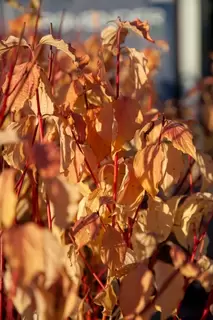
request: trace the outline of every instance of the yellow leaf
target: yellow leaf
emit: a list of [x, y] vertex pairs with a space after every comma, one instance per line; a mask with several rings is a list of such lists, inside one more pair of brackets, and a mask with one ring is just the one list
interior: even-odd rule
[[[38, 86], [38, 95], [41, 114], [42, 115], [46, 115], [48, 114], [52, 116], [55, 110], [56, 101], [52, 93], [51, 85], [45, 73], [41, 70], [40, 76], [40, 80]], [[30, 106], [33, 111], [37, 116], [38, 112], [38, 104], [36, 95], [35, 94], [31, 100], [30, 98]]]
[[[99, 305], [104, 307], [103, 313], [109, 316], [111, 315], [114, 308], [117, 303], [117, 297], [116, 292], [119, 289], [115, 290], [115, 287], [118, 287], [118, 285], [116, 281], [116, 279], [109, 284], [107, 285], [106, 289], [97, 294], [93, 300], [95, 304]], [[117, 284], [117, 286], [115, 285]]]
[[173, 146], [184, 153], [189, 154], [192, 158], [196, 160], [196, 150], [193, 142], [193, 138], [192, 134], [186, 124], [176, 122], [171, 120], [167, 120], [162, 133], [162, 139], [165, 138], [172, 142]]
[[[127, 276], [126, 275], [122, 281], [120, 290], [119, 301], [121, 310], [124, 317], [128, 316], [142, 312], [152, 293], [153, 289], [153, 275], [151, 271], [147, 267], [145, 264], [140, 263], [140, 264], [130, 271]], [[131, 291], [131, 295], [129, 294]]]
[[123, 264], [125, 257], [126, 251], [127, 249], [126, 244], [121, 233], [112, 227], [112, 226], [108, 225], [106, 230], [103, 236], [100, 254], [101, 259], [105, 265], [106, 264], [113, 272], [116, 269], [120, 268]]
[[159, 198], [157, 197], [152, 198], [150, 197], [148, 201], [148, 209], [143, 211], [143, 221], [138, 223], [142, 224], [142, 230], [146, 232], [150, 232], [155, 234], [157, 237], [158, 241], [162, 242], [162, 241], [166, 240], [171, 232], [174, 221], [174, 216], [172, 212], [170, 210], [168, 205]]
[[[159, 295], [155, 301], [155, 303], [156, 309], [161, 311], [161, 315], [162, 319], [167, 319], [173, 312], [178, 306], [179, 303], [182, 299], [184, 295], [184, 278], [180, 273], [176, 273], [168, 285]], [[154, 267], [157, 291], [160, 291], [167, 280], [175, 271], [174, 267], [161, 261], [157, 261], [157, 262]]]
[[154, 233], [150, 233], [146, 232], [143, 231], [140, 224], [139, 223], [135, 223], [133, 229], [132, 235], [131, 237], [131, 241], [133, 248], [138, 260], [142, 261], [151, 257], [157, 247], [157, 242], [158, 244], [157, 238]]
[[150, 144], [137, 152], [134, 159], [133, 165], [136, 177], [138, 178], [142, 186], [150, 195], [154, 197], [158, 192], [160, 183], [165, 173], [166, 167], [165, 169], [164, 163], [165, 159], [164, 148], [162, 144], [158, 145], [159, 144]]
[[50, 287], [57, 277], [63, 263], [63, 250], [56, 239], [49, 230], [42, 228], [31, 222], [23, 225], [17, 225], [5, 231], [3, 235], [3, 250], [7, 261], [12, 271], [17, 271], [17, 285], [26, 286], [32, 285], [32, 281], [41, 273], [44, 273], [45, 277], [45, 286], [46, 288]]
[[[18, 199], [16, 194], [14, 190], [15, 186], [15, 180], [14, 182], [16, 171], [13, 169], [6, 169], [1, 173], [0, 178], [0, 190], [2, 190], [0, 198], [0, 221], [1, 227], [7, 228], [11, 227], [14, 223], [15, 218], [16, 214], [16, 207]], [[3, 190], [6, 190], [6, 193], [3, 192]]]
[[196, 160], [199, 166], [200, 171], [202, 175], [202, 183], [201, 192], [203, 192], [207, 191], [208, 187], [210, 187], [213, 183], [213, 161], [211, 156], [200, 151], [198, 152], [197, 150], [197, 158]]
[[194, 232], [198, 232], [200, 229], [200, 225], [204, 218], [209, 219], [210, 212], [212, 212], [213, 208], [213, 198], [212, 194], [208, 193], [195, 193], [194, 195], [188, 196], [182, 204], [177, 208], [176, 212], [174, 212], [175, 216], [175, 222], [173, 226], [173, 231], [178, 241], [181, 245], [187, 249], [193, 247], [193, 240]]
[[75, 56], [74, 52], [75, 52], [73, 48], [68, 44], [64, 42], [64, 40], [55, 39], [51, 34], [49, 34], [42, 37], [39, 42], [40, 45], [44, 45], [44, 44], [53, 46], [67, 54], [74, 62], [75, 60]]
[[45, 184], [46, 189], [52, 208], [51, 214], [55, 217], [55, 221], [56, 225], [62, 228], [68, 227], [71, 222], [75, 219], [78, 211], [78, 204], [82, 197], [78, 185], [69, 183], [64, 179], [60, 176], [51, 178], [43, 179]]
[[19, 45], [23, 47], [28, 47], [29, 49], [29, 44], [23, 39], [20, 40], [20, 39], [14, 36], [10, 35], [6, 40], [0, 40], [0, 56], [9, 50], [13, 48], [18, 46]]
[[[7, 101], [8, 105], [12, 102], [15, 97], [17, 97], [16, 98], [11, 108], [11, 111], [15, 111], [17, 112], [21, 110], [23, 108], [26, 101], [34, 96], [37, 88], [38, 88], [40, 76], [40, 68], [35, 64], [32, 69], [22, 88], [20, 90], [18, 85], [21, 80], [23, 77], [28, 71], [30, 67], [30, 63], [23, 63], [15, 66], [12, 78], [10, 83], [10, 87], [8, 99]], [[9, 80], [9, 76], [8, 74], [2, 87], [3, 94], [4, 93], [6, 92]]]

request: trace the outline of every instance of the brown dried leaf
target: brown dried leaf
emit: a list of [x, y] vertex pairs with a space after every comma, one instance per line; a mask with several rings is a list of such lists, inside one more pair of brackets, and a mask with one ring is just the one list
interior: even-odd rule
[[[145, 39], [153, 43], [155, 42], [151, 37], [149, 31], [150, 33], [150, 26], [148, 22], [146, 21], [142, 21], [138, 18], [134, 20], [130, 22], [131, 21], [124, 21], [120, 22], [120, 23], [122, 27], [132, 31], [138, 35], [143, 37]], [[119, 22], [118, 23], [119, 25]]]
[[32, 285], [32, 281], [41, 273], [43, 273], [45, 277], [45, 286], [46, 288], [50, 287], [57, 277], [62, 266], [63, 260], [63, 250], [54, 236], [46, 229], [40, 227], [31, 222], [23, 225], [15, 226], [5, 231], [3, 235], [3, 251], [6, 259], [11, 269], [11, 273], [16, 272], [17, 276], [17, 285], [23, 287]]
[[[17, 97], [16, 98], [11, 108], [11, 111], [15, 111], [17, 112], [21, 110], [27, 100], [32, 98], [35, 94], [37, 88], [38, 88], [40, 76], [40, 69], [36, 63], [33, 67], [31, 71], [22, 88], [20, 90], [18, 85], [21, 80], [23, 77], [28, 71], [31, 68], [30, 63], [23, 63], [15, 66], [11, 82], [10, 83], [10, 91], [7, 102], [9, 106], [15, 97]], [[2, 87], [3, 94], [4, 92], [5, 94], [8, 84], [9, 80], [9, 76], [8, 74]]]
[[193, 138], [192, 134], [186, 124], [176, 122], [171, 120], [167, 120], [162, 133], [162, 139], [165, 138], [172, 142], [173, 146], [184, 153], [189, 154], [192, 158], [196, 160], [196, 150], [193, 142]]
[[[16, 172], [15, 170], [11, 168], [12, 169], [6, 169], [1, 173], [0, 178], [0, 190], [2, 190], [0, 197], [0, 224], [1, 228], [8, 228], [12, 226], [13, 225], [16, 214], [16, 207], [18, 199], [18, 198], [14, 190], [15, 186], [15, 176]], [[6, 192], [5, 194], [3, 191], [4, 189]]]
[[153, 275], [151, 271], [147, 267], [145, 264], [140, 263], [140, 264], [130, 271], [127, 276], [124, 277], [121, 284], [119, 299], [120, 305], [121, 310], [124, 317], [142, 312], [152, 293], [153, 289]]
[[55, 216], [55, 224], [61, 228], [67, 228], [71, 222], [75, 219], [78, 211], [78, 205], [82, 197], [80, 190], [78, 185], [73, 183], [73, 184], [69, 183], [64, 179], [60, 176], [54, 178], [44, 179], [44, 181], [48, 197], [50, 201], [52, 208], [51, 212], [53, 216]]
[[101, 259], [105, 265], [106, 264], [112, 271], [121, 267], [122, 267], [125, 257], [126, 251], [127, 249], [126, 244], [121, 233], [112, 227], [112, 226], [108, 225], [106, 230], [103, 236], [100, 254]]
[[[162, 319], [167, 319], [173, 312], [178, 306], [179, 303], [182, 299], [184, 295], [184, 277], [179, 273], [177, 273], [168, 284], [164, 290], [159, 295], [155, 301], [155, 305], [156, 309], [162, 311], [161, 315]], [[156, 284], [158, 293], [162, 288], [163, 288], [164, 284], [175, 271], [174, 267], [161, 261], [157, 261], [157, 262], [154, 267]]]
[[159, 189], [159, 185], [165, 173], [166, 169], [164, 163], [165, 159], [164, 148], [162, 144], [158, 145], [159, 144], [150, 144], [137, 152], [134, 159], [133, 165], [135, 172], [136, 177], [138, 178], [143, 188], [153, 197], [157, 194]]
[[20, 39], [11, 35], [5, 40], [0, 40], [0, 56], [9, 50], [13, 48], [18, 46], [19, 45], [23, 47], [28, 47], [29, 49], [29, 44], [27, 43], [25, 39], [21, 39], [21, 42]]
[[77, 243], [78, 249], [79, 249], [90, 242], [91, 241], [96, 237], [100, 229], [101, 225], [100, 218], [98, 214], [96, 213], [92, 213], [92, 214], [78, 220], [73, 227], [73, 233], [75, 240], [76, 245]]

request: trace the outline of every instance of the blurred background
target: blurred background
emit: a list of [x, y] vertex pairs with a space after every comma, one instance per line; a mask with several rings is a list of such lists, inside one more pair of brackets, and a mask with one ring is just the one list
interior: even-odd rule
[[[148, 20], [151, 26], [151, 34], [154, 39], [163, 39], [168, 41], [170, 48], [169, 52], [163, 55], [159, 74], [156, 77], [156, 81], [160, 98], [164, 100], [173, 98], [178, 99], [188, 90], [194, 86], [198, 80], [207, 75], [211, 74], [211, 68], [209, 56], [213, 48], [213, 40], [212, 36], [213, 24], [212, 20], [213, 6], [213, 0], [107, 0], [42, 0], [42, 19], [40, 28], [44, 31], [48, 30], [51, 21], [54, 29], [59, 28], [62, 12], [64, 9], [63, 30], [62, 34], [65, 40], [70, 40], [77, 37], [81, 40], [89, 37], [89, 35], [102, 29], [106, 26], [108, 21], [113, 20], [120, 16], [122, 20], [133, 20], [137, 17], [142, 20]], [[12, 1], [0, 0], [1, 28], [3, 30], [7, 29], [7, 21], [18, 16], [20, 12], [7, 3]], [[137, 48], [143, 47], [144, 43], [140, 38], [132, 38], [130, 45]], [[29, 2], [28, 0], [19, 0], [20, 5], [27, 6]]]
[[[179, 113], [173, 114], [172, 108], [166, 116], [171, 117], [179, 117], [191, 119], [199, 119], [199, 123], [193, 128], [198, 146], [202, 146], [203, 151], [213, 156], [213, 79], [212, 74], [213, 44], [213, 0], [42, 0], [41, 19], [39, 31], [43, 33], [49, 33], [50, 22], [52, 23], [54, 32], [60, 29], [61, 20], [63, 21], [61, 37], [68, 42], [77, 41], [82, 42], [95, 33], [99, 33], [105, 27], [109, 21], [114, 20], [119, 16], [122, 20], [127, 20], [131, 21], [137, 18], [148, 21], [151, 27], [150, 33], [153, 39], [167, 41], [169, 45], [169, 51], [162, 54], [160, 58], [160, 63], [154, 79], [157, 90], [159, 106], [154, 103], [154, 107], [162, 106], [162, 110], [166, 110], [167, 102], [171, 101]], [[190, 286], [185, 297], [180, 314], [181, 319], [193, 320], [200, 319], [208, 294], [196, 283]], [[21, 13], [16, 0], [0, 0], [0, 39], [10, 32], [8, 28], [8, 22], [16, 19]], [[140, 38], [132, 36], [128, 41], [128, 45], [140, 50], [147, 48], [147, 42]], [[208, 233], [209, 243], [206, 254], [213, 259], [213, 222]], [[30, 0], [19, 0], [19, 4], [24, 7], [28, 6]], [[191, 111], [188, 113], [183, 113], [184, 108]], [[148, 44], [149, 47], [154, 48], [153, 44]], [[213, 319], [210, 314], [207, 319]]]

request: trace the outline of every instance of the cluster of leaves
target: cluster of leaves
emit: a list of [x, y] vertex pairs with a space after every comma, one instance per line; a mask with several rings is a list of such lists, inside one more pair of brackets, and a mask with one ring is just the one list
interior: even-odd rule
[[[70, 44], [54, 37], [52, 33], [41, 37], [35, 30], [33, 36], [22, 28], [0, 42], [1, 74], [0, 140], [1, 148], [1, 173], [0, 177], [1, 271], [3, 278], [0, 295], [1, 303], [7, 295], [7, 317], [14, 306], [23, 319], [32, 319], [36, 314], [41, 319], [108, 319], [149, 319], [156, 311], [160, 311], [163, 320], [172, 314], [176, 316], [187, 286], [195, 280], [199, 281], [206, 291], [211, 292], [213, 285], [213, 262], [203, 254], [207, 228], [213, 216], [213, 196], [210, 190], [213, 182], [213, 162], [210, 156], [197, 149], [193, 136], [194, 122], [168, 118], [153, 107], [155, 102], [153, 76], [158, 67], [161, 50], [168, 50], [166, 42], [153, 40], [150, 35], [148, 22], [137, 19], [133, 21], [122, 21], [118, 18], [112, 26], [105, 27], [100, 36], [94, 35], [82, 44]], [[123, 45], [131, 32], [156, 45], [155, 49], [148, 48], [140, 51]], [[197, 192], [193, 192], [192, 165], [201, 176], [201, 186]], [[179, 191], [184, 183], [190, 185], [190, 191], [184, 195]], [[27, 18], [24, 14], [18, 21], [23, 20]]]

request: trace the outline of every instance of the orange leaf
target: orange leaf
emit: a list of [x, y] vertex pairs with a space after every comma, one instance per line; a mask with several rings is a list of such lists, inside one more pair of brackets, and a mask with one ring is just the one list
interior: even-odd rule
[[112, 227], [112, 226], [108, 225], [106, 230], [103, 236], [100, 254], [102, 260], [104, 264], [105, 264], [113, 271], [118, 268], [122, 267], [124, 261], [127, 248], [124, 240], [122, 234]]
[[145, 264], [140, 263], [140, 264], [130, 271], [127, 276], [125, 276], [121, 283], [120, 294], [119, 298], [121, 311], [124, 317], [128, 316], [142, 312], [145, 307], [147, 302], [148, 302], [153, 290], [153, 275], [151, 271], [147, 267]]
[[196, 151], [195, 147], [193, 143], [193, 138], [192, 134], [186, 125], [181, 123], [176, 122], [171, 120], [167, 120], [162, 133], [162, 139], [165, 138], [172, 142], [173, 146], [184, 153], [189, 154], [192, 158], [196, 160]]
[[151, 144], [140, 150], [136, 153], [133, 164], [134, 169], [136, 177], [138, 178], [140, 182], [143, 187], [150, 195], [154, 196], [158, 193], [160, 181], [161, 181], [166, 169], [164, 164], [165, 160], [164, 147], [162, 144]]
[[134, 136], [136, 130], [140, 127], [140, 123], [137, 121], [140, 110], [140, 106], [137, 101], [126, 97], [123, 97], [119, 99], [114, 101], [112, 105], [113, 105], [114, 112], [115, 118], [117, 122], [117, 133], [116, 140], [113, 142], [114, 146], [114, 151], [121, 149], [123, 145], [126, 141], [130, 141]]
[[[16, 111], [16, 112], [22, 109], [27, 99], [31, 99], [35, 94], [37, 87], [38, 89], [40, 74], [40, 68], [36, 65], [34, 65], [28, 77], [23, 86], [19, 92], [17, 91], [18, 86], [17, 86], [27, 71], [31, 64], [27, 63], [22, 63], [24, 64], [17, 65], [15, 66], [14, 71], [10, 85], [10, 93], [8, 99], [8, 104], [10, 104], [16, 96], [17, 96], [11, 108], [11, 111]], [[8, 85], [9, 78], [8, 74], [2, 87], [3, 94], [6, 90]]]
[[78, 220], [73, 227], [73, 234], [75, 238], [75, 241], [79, 249], [90, 242], [91, 241], [95, 238], [101, 226], [101, 224], [99, 216], [97, 213], [92, 213], [92, 214]]

